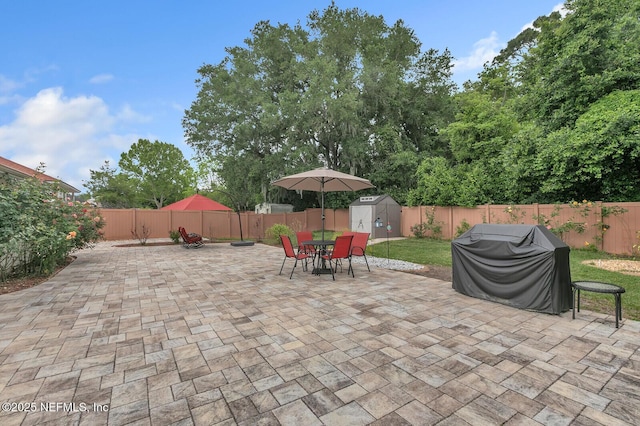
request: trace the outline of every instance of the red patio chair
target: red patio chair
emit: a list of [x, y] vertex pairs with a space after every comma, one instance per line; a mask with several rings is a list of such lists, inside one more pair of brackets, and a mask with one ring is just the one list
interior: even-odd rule
[[312, 232], [308, 231], [300, 231], [296, 232], [296, 236], [298, 247], [298, 252], [303, 252], [311, 256], [315, 255], [315, 247], [312, 245], [303, 245], [302, 243], [305, 241], [309, 241], [313, 240], [313, 236]]
[[351, 245], [351, 256], [363, 256], [367, 266], [368, 271], [370, 272], [370, 267], [369, 269], [368, 261], [365, 254], [369, 237], [369, 233], [359, 232], [354, 232], [353, 239]]
[[193, 233], [187, 233], [184, 227], [179, 227], [178, 230], [182, 238], [183, 242], [183, 247], [188, 248], [198, 248], [204, 245], [203, 239], [200, 235]]
[[306, 253], [302, 252], [295, 253], [293, 246], [289, 237], [285, 235], [281, 235], [280, 238], [284, 249], [285, 255], [279, 274], [281, 274], [285, 263], [287, 258], [291, 258], [296, 259], [290, 275], [290, 279], [291, 279], [298, 262], [304, 260], [303, 271], [305, 271], [307, 264], [307, 260], [310, 256]]
[[341, 235], [336, 238], [333, 250], [326, 254], [323, 254], [322, 257], [324, 260], [329, 261], [329, 266], [331, 270], [333, 280], [335, 281], [335, 273], [337, 270], [338, 261], [344, 259], [348, 259], [349, 265], [347, 273], [351, 272], [353, 278], [354, 274], [351, 262], [351, 258], [350, 249], [353, 236], [349, 235]]

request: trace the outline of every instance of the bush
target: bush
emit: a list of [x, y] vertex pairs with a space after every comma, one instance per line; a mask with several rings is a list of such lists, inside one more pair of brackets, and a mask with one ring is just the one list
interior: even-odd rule
[[175, 245], [180, 243], [181, 236], [179, 231], [177, 230], [170, 230], [169, 234], [171, 239]]
[[425, 213], [426, 217], [426, 222], [422, 222], [414, 225], [410, 227], [411, 231], [416, 238], [423, 238], [427, 237], [435, 239], [441, 238], [442, 232], [442, 228], [443, 222], [436, 220], [435, 216], [435, 212], [436, 208], [432, 207], [430, 210]]
[[426, 236], [427, 230], [428, 232], [427, 225], [424, 223], [417, 223], [419, 224], [412, 225], [410, 228], [411, 231], [415, 238], [425, 238]]
[[471, 225], [465, 220], [467, 219], [462, 219], [462, 220], [458, 226], [456, 226], [456, 231], [455, 238], [457, 238], [466, 232], [471, 228]]
[[97, 210], [87, 204], [63, 201], [57, 198], [58, 189], [55, 185], [43, 184], [37, 178], [17, 179], [0, 179], [0, 281], [5, 281], [9, 276], [46, 275], [52, 273], [56, 266], [63, 264], [71, 252], [89, 246], [94, 242], [102, 238], [104, 221]]
[[291, 237], [295, 236], [293, 230], [284, 224], [275, 224], [265, 231], [267, 239], [280, 245], [280, 236], [285, 235]]
[[140, 245], [146, 245], [148, 239], [151, 233], [151, 229], [148, 227], [143, 223], [141, 227], [141, 231], [139, 232], [137, 227], [131, 230], [132, 237], [139, 240]]

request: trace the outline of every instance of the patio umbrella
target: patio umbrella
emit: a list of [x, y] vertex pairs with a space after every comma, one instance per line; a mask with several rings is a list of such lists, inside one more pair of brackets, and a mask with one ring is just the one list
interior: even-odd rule
[[273, 182], [271, 184], [291, 190], [307, 190], [321, 193], [322, 233], [322, 239], [324, 240], [325, 221], [324, 204], [324, 196], [325, 192], [334, 191], [355, 191], [374, 187], [369, 180], [352, 175], [340, 172], [324, 167], [284, 177]]

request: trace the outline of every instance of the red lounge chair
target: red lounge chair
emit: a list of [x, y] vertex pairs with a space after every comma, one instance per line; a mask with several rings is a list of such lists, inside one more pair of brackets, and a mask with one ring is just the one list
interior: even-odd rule
[[303, 271], [306, 270], [306, 265], [309, 255], [303, 252], [295, 253], [293, 246], [289, 237], [285, 235], [280, 236], [285, 253], [285, 257], [282, 264], [279, 274], [279, 276], [282, 272], [285, 262], [287, 258], [291, 258], [295, 259], [294, 265], [290, 275], [290, 279], [291, 279], [298, 262], [304, 260], [305, 262], [303, 265]]
[[193, 233], [187, 233], [184, 227], [179, 227], [178, 229], [183, 241], [183, 247], [188, 248], [198, 248], [204, 245], [203, 239], [200, 235]]
[[[351, 272], [353, 278], [354, 274], [351, 262], [351, 258], [350, 249], [353, 236], [349, 235], [342, 235], [336, 238], [334, 248], [330, 253], [322, 255], [323, 259], [329, 262], [333, 280], [335, 281], [335, 271], [337, 271], [337, 267], [338, 261], [344, 259], [348, 259], [349, 263], [349, 267], [347, 273]], [[333, 262], [335, 266], [332, 266], [332, 262]]]

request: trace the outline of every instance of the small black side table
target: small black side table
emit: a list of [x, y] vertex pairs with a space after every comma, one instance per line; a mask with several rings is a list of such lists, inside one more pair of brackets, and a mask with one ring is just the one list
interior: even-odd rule
[[626, 291], [623, 287], [613, 284], [594, 281], [576, 281], [571, 283], [573, 294], [573, 319], [575, 319], [576, 303], [575, 297], [577, 292], [577, 310], [580, 311], [580, 290], [602, 293], [613, 294], [615, 300], [616, 328], [619, 328], [619, 323], [622, 319], [621, 294]]

